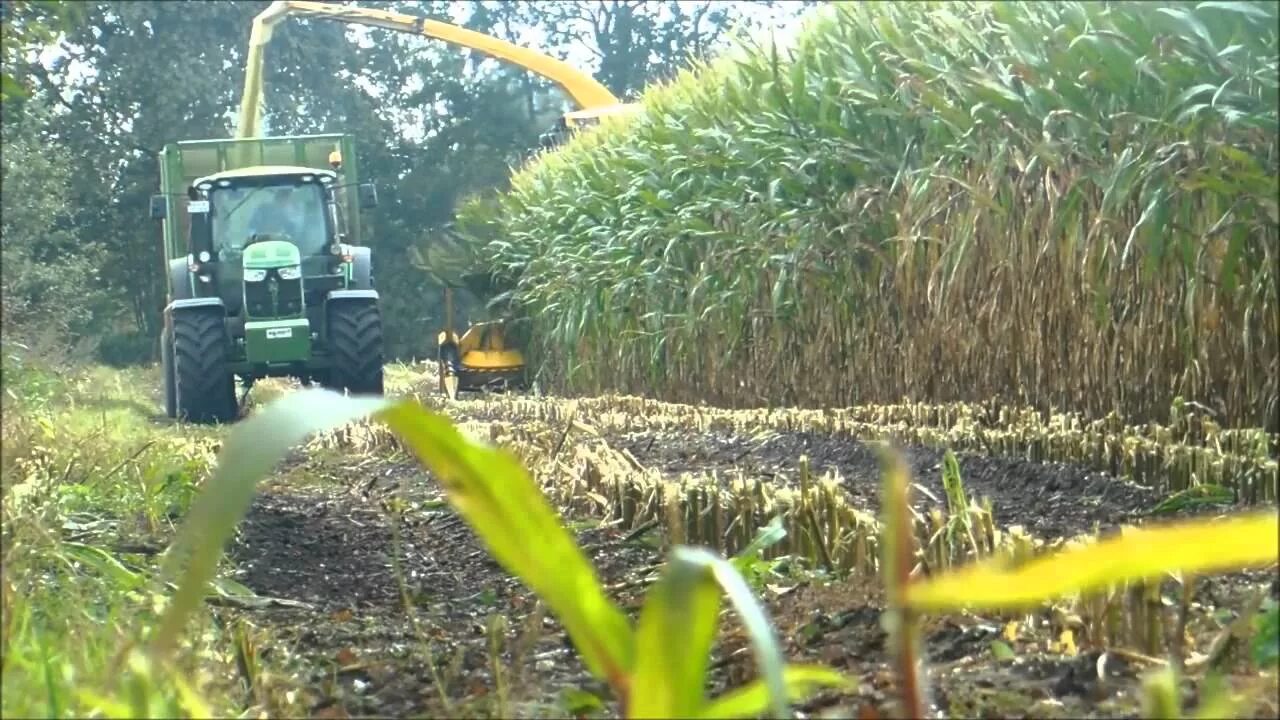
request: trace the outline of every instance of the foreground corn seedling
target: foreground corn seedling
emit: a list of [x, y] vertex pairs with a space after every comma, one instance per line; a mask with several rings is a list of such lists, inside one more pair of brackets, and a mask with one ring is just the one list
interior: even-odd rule
[[[627, 717], [727, 717], [787, 714], [787, 704], [821, 687], [848, 684], [838, 673], [821, 667], [785, 666], [769, 620], [744, 579], [729, 561], [701, 548], [675, 547], [665, 573], [650, 592], [635, 628], [607, 596], [593, 569], [523, 467], [508, 453], [481, 445], [463, 436], [448, 420], [411, 401], [343, 397], [329, 391], [306, 390], [277, 401], [233, 430], [221, 452], [220, 462], [204, 494], [195, 503], [167, 560], [170, 573], [186, 560], [175, 596], [152, 640], [153, 657], [160, 658], [173, 648], [212, 578], [225, 544], [252, 503], [257, 483], [294, 446], [313, 433], [330, 430], [369, 416], [388, 425], [439, 479], [452, 505], [478, 534], [498, 561], [537, 593], [562, 622], [589, 671], [612, 687]], [[709, 658], [718, 623], [721, 589], [728, 596], [752, 638], [761, 680], [712, 701], [705, 696]]]

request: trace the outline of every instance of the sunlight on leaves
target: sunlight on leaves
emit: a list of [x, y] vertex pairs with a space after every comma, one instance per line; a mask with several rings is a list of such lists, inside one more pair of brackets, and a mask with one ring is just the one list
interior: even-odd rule
[[923, 611], [944, 611], [968, 608], [1011, 609], [1028, 607], [1069, 594], [1102, 589], [1115, 584], [1153, 578], [1168, 572], [1201, 573], [1271, 565], [1277, 562], [1276, 536], [1280, 528], [1275, 511], [1244, 515], [1225, 520], [1200, 520], [1128, 531], [1117, 537], [1032, 560], [1018, 567], [1008, 568], [1004, 559], [980, 563], [907, 586], [906, 600], [911, 607]]

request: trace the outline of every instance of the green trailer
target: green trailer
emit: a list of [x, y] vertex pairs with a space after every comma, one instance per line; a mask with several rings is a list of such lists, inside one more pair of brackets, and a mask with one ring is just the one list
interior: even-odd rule
[[359, 211], [377, 206], [375, 186], [359, 182], [352, 139], [342, 134], [264, 138], [190, 141], [169, 144], [160, 152], [161, 192], [151, 198], [150, 216], [161, 221], [168, 292], [161, 338], [162, 371], [167, 416], [194, 422], [230, 422], [238, 416], [237, 376], [246, 394], [257, 378], [292, 377], [354, 394], [383, 394], [383, 343], [378, 293], [374, 288], [370, 250], [362, 244]]

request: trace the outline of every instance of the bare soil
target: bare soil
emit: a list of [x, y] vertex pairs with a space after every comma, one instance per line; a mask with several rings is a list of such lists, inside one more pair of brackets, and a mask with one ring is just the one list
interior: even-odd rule
[[[306, 604], [233, 611], [258, 629], [259, 654], [269, 673], [258, 680], [258, 703], [316, 717], [378, 716], [565, 717], [567, 691], [582, 690], [609, 697], [575, 657], [559, 624], [544, 614], [537, 599], [490, 558], [472, 531], [444, 503], [431, 476], [403, 458], [316, 457], [291, 463], [264, 489], [242, 527], [232, 552], [239, 580], [260, 595]], [[925, 636], [935, 709], [959, 717], [1137, 717], [1139, 678], [1154, 662], [1137, 653], [1081, 647], [1077, 654], [1050, 649], [1056, 628], [1048, 616], [1031, 616], [1013, 641], [1014, 659], [996, 660], [991, 644], [1003, 636], [1006, 618], [959, 616], [930, 620]], [[761, 592], [792, 662], [822, 662], [843, 670], [860, 683], [852, 693], [819, 695], [803, 709], [806, 716], [848, 717], [869, 705], [885, 713], [895, 688], [880, 622], [883, 604], [876, 587], [798, 575]], [[1161, 499], [1153, 490], [1071, 466], [1037, 464], [1015, 459], [963, 457], [960, 468], [969, 494], [993, 499], [998, 526], [1022, 525], [1041, 538], [1063, 537], [1140, 519]], [[612, 447], [629, 450], [642, 464], [671, 473], [716, 469], [771, 479], [794, 475], [795, 458], [807, 454], [815, 471], [838, 470], [853, 501], [874, 509], [880, 482], [877, 457], [869, 447], [852, 439], [811, 433], [775, 434], [760, 441], [726, 434], [640, 433], [605, 437]], [[644, 537], [622, 542], [629, 530], [578, 517], [572, 527], [617, 602], [634, 612], [661, 556]], [[1238, 610], [1257, 592], [1277, 592], [1274, 575], [1254, 573], [1203, 580], [1197, 591], [1189, 649], [1205, 653], [1224, 626], [1223, 608]], [[716, 689], [737, 685], [755, 676], [742, 632], [731, 620], [713, 658]], [[917, 480], [939, 477], [941, 452], [926, 448], [904, 448]], [[1250, 716], [1277, 717], [1273, 676]], [[946, 501], [916, 493], [921, 508]]]

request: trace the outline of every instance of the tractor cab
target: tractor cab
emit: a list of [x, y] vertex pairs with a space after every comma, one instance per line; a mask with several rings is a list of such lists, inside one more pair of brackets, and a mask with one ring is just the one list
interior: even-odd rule
[[[325, 293], [347, 286], [352, 264], [351, 250], [343, 241], [350, 235], [335, 171], [293, 166], [260, 166], [220, 172], [196, 179], [188, 188], [189, 256], [196, 281], [208, 286], [209, 292], [222, 298], [232, 316], [275, 317], [301, 315], [306, 307], [314, 313]], [[376, 206], [376, 194], [370, 185], [360, 187], [360, 208]]]

